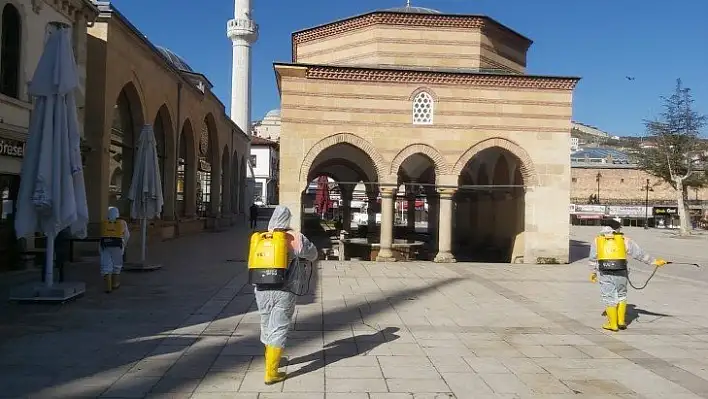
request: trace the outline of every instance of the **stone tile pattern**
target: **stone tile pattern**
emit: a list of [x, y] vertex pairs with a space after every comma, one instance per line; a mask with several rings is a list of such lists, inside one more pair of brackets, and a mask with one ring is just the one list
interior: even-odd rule
[[[125, 275], [125, 287], [108, 297], [100, 292], [100, 280], [89, 280], [88, 296], [64, 307], [26, 306], [19, 312], [3, 312], [0, 351], [0, 397], [59, 398], [100, 397], [125, 398], [159, 397], [172, 398], [338, 398], [342, 399], [455, 398], [708, 398], [708, 318], [702, 310], [708, 302], [707, 290], [666, 274], [651, 290], [631, 294], [631, 303], [642, 311], [627, 331], [614, 335], [598, 329], [603, 319], [597, 286], [587, 283], [585, 266], [516, 266], [469, 264], [320, 262], [313, 294], [300, 298], [284, 364], [291, 377], [281, 384], [263, 385], [263, 348], [258, 339], [259, 325], [251, 288], [247, 285], [243, 263], [226, 262], [247, 234], [231, 231], [173, 241], [155, 249], [166, 266], [160, 273]], [[74, 277], [88, 277], [97, 270], [70, 270]], [[676, 306], [691, 297], [692, 306]]]

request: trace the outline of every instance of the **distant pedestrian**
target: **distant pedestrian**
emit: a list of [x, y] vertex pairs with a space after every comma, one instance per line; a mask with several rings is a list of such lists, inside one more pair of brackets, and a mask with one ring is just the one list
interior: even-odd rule
[[258, 211], [258, 207], [255, 203], [250, 206], [250, 227], [251, 229], [255, 229], [257, 225]]

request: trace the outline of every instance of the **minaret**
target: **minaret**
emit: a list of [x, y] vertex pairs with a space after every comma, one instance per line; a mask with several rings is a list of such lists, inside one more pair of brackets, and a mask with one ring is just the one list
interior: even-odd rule
[[232, 77], [231, 100], [231, 118], [246, 134], [250, 134], [251, 86], [251, 44], [258, 39], [258, 26], [251, 18], [251, 0], [235, 0], [235, 6], [234, 19], [227, 21], [227, 36], [232, 42]]

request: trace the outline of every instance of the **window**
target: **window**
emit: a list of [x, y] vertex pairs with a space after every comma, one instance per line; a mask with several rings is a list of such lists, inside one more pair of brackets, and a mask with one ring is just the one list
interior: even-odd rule
[[257, 163], [257, 156], [255, 155], [250, 155], [249, 160], [251, 168], [252, 167], [256, 167]]
[[425, 92], [419, 92], [413, 99], [413, 124], [424, 124], [429, 125], [433, 123], [433, 113], [434, 109], [433, 98], [429, 93]]
[[18, 10], [12, 4], [7, 4], [2, 11], [2, 24], [0, 44], [0, 93], [4, 94], [11, 97], [19, 98], [19, 86], [21, 51], [21, 18]]
[[577, 182], [577, 178], [572, 178], [572, 182], [575, 183]]

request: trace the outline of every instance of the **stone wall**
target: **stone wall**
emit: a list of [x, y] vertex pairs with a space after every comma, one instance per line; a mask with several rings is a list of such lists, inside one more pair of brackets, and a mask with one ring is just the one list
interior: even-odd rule
[[[456, 185], [460, 174], [469, 160], [484, 149], [496, 147], [509, 152], [521, 160], [524, 183], [528, 188], [525, 201], [526, 261], [535, 261], [538, 257], [552, 258], [562, 262], [567, 260], [569, 235], [568, 216], [570, 175], [570, 160], [566, 155], [569, 147], [572, 109], [572, 85], [565, 87], [551, 85], [535, 88], [530, 81], [509, 81], [505, 78], [493, 78], [493, 83], [472, 83], [424, 84], [396, 80], [396, 72], [368, 79], [356, 74], [334, 78], [336, 73], [323, 72], [324, 79], [317, 79], [306, 67], [289, 66], [276, 68], [280, 76], [282, 125], [281, 144], [281, 204], [290, 206], [293, 211], [293, 225], [300, 226], [300, 196], [307, 184], [309, 169], [318, 153], [335, 144], [344, 142], [360, 148], [370, 156], [381, 182], [396, 183], [398, 165], [410, 155], [421, 152], [435, 163], [437, 185]], [[434, 123], [427, 125], [413, 125], [412, 100], [422, 89], [434, 97]]]
[[[650, 180], [649, 202], [656, 201], [676, 201], [676, 190], [663, 180], [636, 168], [620, 167], [615, 168], [609, 167], [572, 167], [571, 172], [571, 198], [586, 200], [592, 195], [598, 195], [597, 174], [601, 173], [599, 195], [601, 201], [607, 201], [633, 203], [643, 203], [646, 198], [646, 179]], [[704, 188], [697, 190], [689, 189], [689, 200], [708, 200], [708, 190]]]

